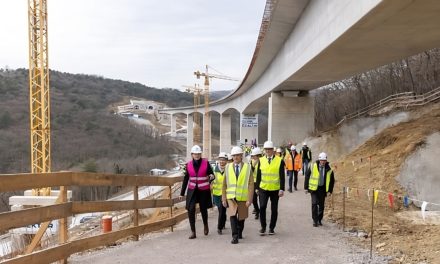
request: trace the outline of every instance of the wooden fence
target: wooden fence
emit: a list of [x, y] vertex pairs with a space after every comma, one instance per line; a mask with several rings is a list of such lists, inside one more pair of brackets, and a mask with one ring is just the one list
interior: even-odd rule
[[[53, 220], [60, 219], [60, 229], [59, 242], [56, 246], [38, 251], [32, 252], [45, 230], [44, 228], [40, 228], [26, 251], [26, 254], [10, 259], [5, 260], [0, 263], [49, 263], [58, 261], [65, 262], [70, 255], [101, 246], [112, 244], [118, 240], [131, 236], [137, 239], [138, 235], [174, 226], [187, 217], [186, 212], [170, 216], [169, 218], [151, 223], [138, 225], [138, 209], [170, 207], [172, 213], [172, 206], [181, 201], [177, 198], [172, 199], [170, 194], [169, 199], [138, 200], [137, 190], [139, 186], [167, 186], [171, 189], [174, 184], [182, 181], [184, 176], [177, 176], [173, 177], [92, 173], [62, 172], [55, 173], [27, 174], [18, 174], [0, 175], [1, 182], [0, 187], [0, 192], [4, 192], [49, 187], [60, 187], [60, 195], [57, 200], [58, 204], [2, 213], [0, 215], [0, 231], [6, 231], [10, 229], [41, 223], [43, 227]], [[69, 240], [67, 236], [67, 218], [75, 214], [84, 213], [116, 211], [125, 211], [134, 210], [133, 227], [76, 240]], [[134, 200], [120, 201], [67, 201], [67, 189], [71, 186], [133, 186]]]

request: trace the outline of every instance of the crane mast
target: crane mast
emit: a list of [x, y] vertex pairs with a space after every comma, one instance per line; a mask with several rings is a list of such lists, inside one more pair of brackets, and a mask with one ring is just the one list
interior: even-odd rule
[[[48, 48], [47, 2], [47, 0], [28, 0], [29, 39], [29, 83], [30, 105], [30, 120], [31, 142], [31, 173], [43, 173], [51, 171], [50, 138], [50, 104], [49, 81]], [[33, 189], [33, 195], [50, 195], [50, 188]]]
[[201, 135], [200, 131], [201, 125], [199, 115], [197, 115], [198, 111], [197, 110], [197, 106], [200, 105], [200, 96], [203, 92], [201, 88], [200, 88], [198, 84], [194, 84], [194, 86], [182, 85], [182, 87], [187, 88], [184, 90], [188, 92], [194, 94], [194, 108], [193, 121], [194, 125], [193, 129], [194, 139], [194, 144], [201, 144]]
[[203, 90], [204, 96], [204, 106], [205, 110], [203, 122], [203, 152], [205, 157], [209, 159], [212, 157], [211, 152], [211, 120], [209, 110], [209, 84], [210, 86], [209, 78], [214, 78], [235, 81], [239, 81], [239, 79], [223, 75], [213, 74], [209, 73], [208, 70], [209, 66], [207, 64], [205, 68], [205, 74], [199, 71], [193, 72], [197, 79], [200, 79], [200, 77], [204, 77], [204, 92]]

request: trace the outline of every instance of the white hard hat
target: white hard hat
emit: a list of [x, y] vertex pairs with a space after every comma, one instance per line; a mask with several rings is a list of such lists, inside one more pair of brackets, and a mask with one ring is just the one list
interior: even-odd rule
[[227, 153], [223, 152], [220, 152], [218, 156], [219, 160], [221, 158], [223, 158], [227, 160], [228, 158]]
[[327, 156], [326, 153], [323, 152], [318, 155], [318, 160], [327, 160]]
[[266, 149], [273, 149], [274, 147], [274, 145], [272, 141], [266, 141], [264, 144], [263, 148]]
[[262, 152], [260, 148], [259, 147], [255, 147], [257, 148], [252, 149], [251, 156], [262, 155]]
[[228, 160], [232, 160], [232, 155], [229, 153], [227, 154]]
[[231, 150], [231, 155], [238, 155], [243, 154], [243, 150], [239, 147], [238, 146], [234, 146]]
[[282, 152], [281, 148], [277, 148], [276, 152], [281, 153]]
[[303, 142], [303, 146], [307, 146], [307, 143], [305, 142]]
[[292, 152], [294, 149], [296, 152], [296, 148], [295, 145], [292, 145], [291, 148]]
[[191, 154], [201, 154], [202, 152], [202, 150], [200, 146], [196, 145], [194, 145], [191, 149]]

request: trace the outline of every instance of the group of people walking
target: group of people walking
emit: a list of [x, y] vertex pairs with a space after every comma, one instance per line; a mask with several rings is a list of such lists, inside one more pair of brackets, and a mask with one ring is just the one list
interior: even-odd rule
[[[267, 234], [274, 235], [278, 217], [278, 208], [279, 198], [284, 196], [285, 186], [285, 171], [289, 177], [289, 192], [292, 192], [292, 186], [297, 191], [298, 172], [303, 169], [305, 177], [304, 189], [311, 193], [313, 226], [321, 225], [326, 194], [332, 192], [334, 183], [334, 175], [327, 161], [326, 153], [320, 153], [318, 161], [311, 166], [311, 151], [307, 148], [308, 152], [304, 152], [304, 146], [300, 153], [296, 152], [295, 146], [290, 146], [283, 157], [275, 154], [274, 144], [270, 141], [266, 141], [263, 146], [264, 154], [258, 146], [252, 149], [250, 162], [243, 162], [243, 150], [239, 147], [233, 147], [230, 154], [232, 158], [231, 162], [226, 152], [219, 153], [217, 166], [213, 170], [207, 160], [201, 158], [202, 149], [196, 145], [192, 147], [191, 152], [192, 159], [186, 164], [180, 198], [183, 199], [186, 191], [186, 207], [191, 230], [190, 240], [197, 237], [195, 228], [196, 204], [199, 204], [201, 214], [204, 227], [204, 235], [208, 235], [209, 229], [207, 218], [207, 209], [215, 205], [218, 210], [217, 232], [220, 236], [225, 228], [227, 212], [230, 220], [232, 235], [231, 244], [237, 244], [242, 239], [245, 221], [249, 216], [249, 207], [253, 203], [255, 219], [259, 219], [261, 227], [258, 233], [262, 236]], [[269, 226], [267, 226], [266, 213], [269, 200], [271, 211]], [[304, 156], [310, 159], [304, 163]]]

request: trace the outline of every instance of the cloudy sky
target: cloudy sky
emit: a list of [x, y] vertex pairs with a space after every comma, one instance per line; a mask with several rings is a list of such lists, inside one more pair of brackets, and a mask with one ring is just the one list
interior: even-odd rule
[[[248, 68], [255, 46], [266, 0], [86, 0], [48, 0], [49, 20], [49, 64], [51, 69], [73, 73], [95, 74], [110, 78], [138, 82], [158, 88], [166, 87], [179, 88], [183, 85], [191, 85], [197, 82], [193, 74], [195, 70], [204, 70], [204, 65], [208, 64], [225, 75], [242, 78]], [[28, 45], [27, 0], [0, 0], [0, 68], [28, 68]], [[213, 79], [211, 90], [234, 89], [239, 83]]]

